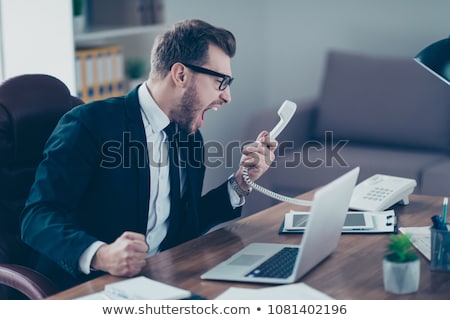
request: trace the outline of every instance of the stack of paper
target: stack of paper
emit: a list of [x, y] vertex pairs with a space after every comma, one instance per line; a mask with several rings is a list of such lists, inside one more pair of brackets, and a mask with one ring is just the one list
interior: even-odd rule
[[399, 230], [401, 232], [410, 235], [412, 244], [422, 253], [427, 260], [431, 261], [431, 233], [430, 226], [424, 226], [422, 227], [400, 227]]
[[231, 287], [216, 298], [216, 300], [329, 300], [333, 298], [318, 290], [313, 288], [302, 282], [297, 283], [286, 285], [281, 285], [257, 289]]

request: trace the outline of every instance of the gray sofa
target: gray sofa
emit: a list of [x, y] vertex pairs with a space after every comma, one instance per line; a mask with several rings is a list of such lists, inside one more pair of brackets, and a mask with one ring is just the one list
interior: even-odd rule
[[[298, 105], [297, 112], [282, 134], [276, 139], [280, 142], [276, 163], [258, 182], [262, 185], [277, 192], [293, 196], [310, 190], [328, 182], [355, 166], [361, 166], [360, 181], [376, 173], [387, 174], [417, 179], [415, 193], [442, 196], [450, 194], [450, 87], [409, 58], [371, 56], [347, 52], [331, 51], [328, 55], [320, 96], [310, 101], [295, 101]], [[269, 129], [277, 123], [276, 105], [273, 110], [265, 111], [256, 116], [248, 126], [248, 138], [254, 137], [261, 129]], [[244, 214], [250, 214], [278, 202], [254, 191], [247, 199]]]

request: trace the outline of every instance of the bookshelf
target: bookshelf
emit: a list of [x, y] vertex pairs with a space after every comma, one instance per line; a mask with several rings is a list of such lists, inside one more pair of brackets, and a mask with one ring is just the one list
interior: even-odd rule
[[0, 55], [2, 59], [0, 69], [0, 80], [2, 81], [17, 75], [27, 73], [45, 73], [53, 75], [62, 80], [69, 88], [72, 94], [77, 95], [76, 49], [81, 46], [97, 46], [119, 45], [123, 47], [124, 59], [139, 57], [143, 59], [148, 59], [154, 37], [164, 28], [164, 24], [126, 26], [126, 25], [87, 29], [79, 34], [74, 32], [72, 8], [72, 0], [0, 0]]
[[108, 39], [114, 39], [120, 37], [132, 36], [150, 34], [159, 32], [163, 29], [161, 25], [150, 25], [146, 26], [127, 27], [123, 28], [119, 27], [103, 28], [92, 29], [89, 31], [83, 32], [75, 35], [75, 43], [85, 43], [91, 41], [102, 41]]
[[[125, 70], [127, 61], [140, 59], [148, 64], [149, 60], [149, 55], [154, 37], [164, 28], [160, 25], [148, 25], [146, 26], [118, 27], [102, 28], [91, 28], [84, 32], [74, 34], [75, 51], [76, 85], [77, 96], [86, 102], [105, 98], [111, 96], [118, 96], [126, 93], [135, 82], [127, 78]], [[115, 63], [107, 62], [109, 54], [109, 48], [115, 47], [119, 49], [114, 49], [110, 59], [116, 61]], [[112, 63], [115, 67], [115, 72], [108, 72]], [[121, 74], [120, 78], [115, 78], [114, 74]], [[85, 70], [86, 66], [90, 66], [89, 70]], [[116, 64], [119, 60], [122, 66]], [[92, 57], [86, 61], [85, 57]], [[90, 78], [90, 83], [85, 82]], [[109, 89], [102, 90], [104, 87]], [[118, 72], [121, 67], [122, 71]], [[90, 72], [91, 76], [87, 76]]]

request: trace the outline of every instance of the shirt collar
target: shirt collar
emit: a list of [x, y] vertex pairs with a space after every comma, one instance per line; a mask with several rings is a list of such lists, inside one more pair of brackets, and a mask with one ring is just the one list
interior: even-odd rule
[[141, 106], [143, 114], [143, 117], [145, 117], [144, 122], [148, 121], [148, 125], [149, 125], [152, 132], [155, 133], [162, 131], [170, 122], [169, 118], [167, 116], [160, 108], [156, 103], [148, 90], [145, 81], [138, 89], [138, 96], [139, 102]]

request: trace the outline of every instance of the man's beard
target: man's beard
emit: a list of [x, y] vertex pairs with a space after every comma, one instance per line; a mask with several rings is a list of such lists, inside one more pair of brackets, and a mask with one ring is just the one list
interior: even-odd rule
[[175, 107], [176, 113], [171, 118], [175, 120], [178, 124], [179, 128], [189, 133], [194, 133], [197, 129], [196, 124], [199, 113], [201, 109], [198, 97], [198, 93], [194, 85], [192, 84], [185, 93], [182, 97], [180, 102], [176, 108]]

